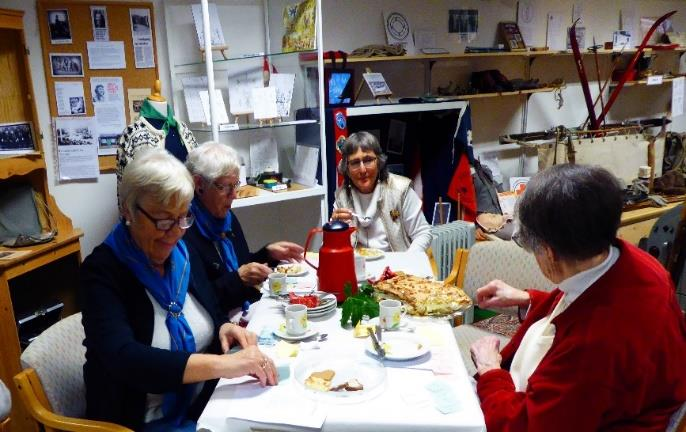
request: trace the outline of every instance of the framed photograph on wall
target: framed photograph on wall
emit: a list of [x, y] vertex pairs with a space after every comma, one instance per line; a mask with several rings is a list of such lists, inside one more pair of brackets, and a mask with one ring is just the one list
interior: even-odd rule
[[498, 33], [501, 40], [509, 51], [526, 51], [526, 46], [519, 28], [516, 22], [501, 22], [498, 26]]
[[10, 123], [0, 124], [0, 154], [23, 154], [35, 152], [36, 150], [32, 126], [30, 122], [16, 122], [14, 123]]
[[71, 44], [72, 42], [68, 10], [66, 9], [57, 9], [53, 10], [48, 10], [47, 13], [48, 22], [51, 44]]
[[84, 77], [83, 62], [81, 53], [49, 53], [50, 61], [51, 73], [53, 77]]

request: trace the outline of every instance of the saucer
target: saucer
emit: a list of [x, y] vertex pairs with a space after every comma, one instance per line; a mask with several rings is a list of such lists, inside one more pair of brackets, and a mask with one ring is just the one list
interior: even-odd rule
[[[384, 331], [397, 331], [408, 326], [408, 321], [405, 319], [401, 318], [401, 320], [398, 328], [392, 329], [381, 329]], [[367, 323], [374, 326], [379, 325], [379, 317], [375, 317], [370, 319]]]
[[290, 341], [298, 341], [306, 339], [314, 336], [318, 334], [318, 332], [312, 328], [308, 329], [304, 334], [300, 335], [291, 335], [286, 332], [287, 331], [279, 329], [274, 329], [273, 333], [277, 336], [285, 340]]

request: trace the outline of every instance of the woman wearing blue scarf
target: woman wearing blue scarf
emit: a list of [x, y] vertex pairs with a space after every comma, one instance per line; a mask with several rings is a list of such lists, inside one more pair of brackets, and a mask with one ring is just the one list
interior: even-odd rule
[[[202, 265], [187, 249], [181, 238], [195, 220], [189, 209], [193, 193], [193, 181], [185, 167], [165, 150], [151, 150], [139, 154], [125, 170], [120, 189], [122, 220], [84, 262], [81, 268], [81, 293], [86, 352], [84, 375], [87, 393], [87, 416], [93, 419], [114, 422], [136, 430], [151, 431], [195, 431], [195, 420], [202, 410], [218, 378], [254, 375], [264, 386], [277, 383], [274, 363], [257, 348], [255, 334], [226, 322]], [[244, 348], [236, 354], [222, 355], [235, 342]]]
[[185, 239], [188, 245], [194, 249], [203, 261], [208, 277], [212, 281], [223, 311], [227, 312], [233, 308], [241, 306], [246, 300], [252, 302], [260, 298], [259, 287], [279, 261], [302, 260], [303, 248], [295, 243], [281, 241], [269, 244], [255, 253], [250, 253], [242, 228], [231, 208], [239, 182], [239, 160], [235, 151], [226, 145], [214, 142], [207, 142], [190, 152], [185, 164], [193, 177], [195, 185], [195, 196], [192, 206], [192, 211], [196, 219], [195, 224], [189, 229]]

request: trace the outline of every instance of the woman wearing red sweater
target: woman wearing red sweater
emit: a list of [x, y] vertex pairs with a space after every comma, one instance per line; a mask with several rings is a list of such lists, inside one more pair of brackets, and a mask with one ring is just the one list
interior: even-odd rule
[[513, 239], [534, 255], [544, 275], [559, 286], [551, 292], [523, 291], [494, 280], [477, 291], [477, 302], [484, 308], [518, 305], [527, 314], [524, 323], [502, 352], [497, 339], [489, 336], [474, 343], [470, 349], [478, 372], [477, 390], [488, 429], [494, 431], [664, 431], [670, 417], [686, 399], [686, 325], [669, 275], [653, 257], [616, 237], [622, 209], [622, 190], [613, 176], [603, 168], [577, 165], [558, 165], [540, 173], [531, 180], [518, 206], [518, 230]]

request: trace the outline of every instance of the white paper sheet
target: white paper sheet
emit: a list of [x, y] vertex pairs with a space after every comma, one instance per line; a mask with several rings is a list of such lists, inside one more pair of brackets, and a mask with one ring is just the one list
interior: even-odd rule
[[[226, 109], [221, 91], [221, 90], [215, 88], [215, 109], [217, 113], [217, 117], [219, 124], [229, 123], [228, 115]], [[199, 93], [199, 97], [201, 101], [202, 109], [204, 116], [206, 124], [211, 125], [211, 119], [209, 95], [209, 90], [201, 90]]]
[[519, 0], [517, 11], [517, 23], [524, 42], [527, 47], [533, 46], [534, 42], [533, 38], [535, 33], [535, 18], [537, 15], [537, 0]]
[[108, 41], [104, 42], [94, 41], [87, 41], [87, 50], [88, 54], [89, 68], [94, 70], [101, 69], [126, 69], [126, 64], [124, 48], [124, 41]]
[[154, 68], [155, 64], [152, 35], [150, 13], [149, 9], [129, 9], [131, 29], [134, 49], [135, 68]]
[[63, 82], [55, 81], [55, 92], [58, 114], [59, 116], [86, 115], [83, 83], [80, 81], [75, 81]]
[[54, 134], [57, 144], [59, 175], [60, 180], [72, 180], [97, 178], [99, 174], [97, 134], [97, 125], [94, 117], [76, 118], [66, 118], [54, 117], [55, 134]]
[[203, 106], [200, 97], [200, 91], [204, 90], [207, 91], [208, 85], [206, 76], [190, 76], [181, 78], [188, 119], [190, 123], [208, 123], [206, 116], [203, 110]]
[[98, 134], [99, 154], [115, 154], [117, 142], [118, 138], [126, 126], [126, 118], [124, 104], [123, 81], [122, 77], [90, 77], [91, 94], [98, 130]]
[[276, 87], [263, 87], [261, 88], [253, 88], [251, 94], [253, 109], [253, 115], [255, 120], [266, 119], [272, 119], [278, 117], [278, 112], [276, 98]]
[[550, 50], [563, 50], [566, 48], [565, 43], [566, 39], [564, 34], [562, 16], [557, 14], [548, 13], [547, 17], [547, 21], [546, 44]]
[[[211, 46], [226, 46], [223, 32], [219, 18], [219, 15], [217, 11], [217, 7], [215, 3], [208, 3], [208, 11], [210, 18]], [[201, 4], [193, 4], [191, 7], [200, 49], [204, 49], [205, 45], [204, 38], [202, 12]]]
[[277, 73], [271, 73], [269, 86], [276, 88], [276, 99], [278, 116], [284, 118], [290, 116], [290, 111], [294, 87], [295, 74]]
[[90, 6], [91, 14], [91, 20], [93, 31], [93, 39], [96, 41], [109, 41], [109, 29], [106, 6]]
[[253, 113], [252, 96], [252, 89], [263, 87], [263, 76], [261, 70], [260, 72], [246, 73], [236, 75], [228, 78], [229, 94], [229, 108], [232, 115], [241, 115]]
[[682, 115], [684, 112], [684, 87], [685, 77], [682, 76], [674, 79], [672, 83], [672, 104], [671, 108], [672, 118]]
[[636, 27], [636, 9], [633, 7], [626, 7], [621, 9], [621, 29], [630, 33], [633, 37], [637, 36]]
[[90, 82], [92, 102], [95, 104], [105, 102], [124, 102], [123, 83], [122, 77], [91, 77]]
[[251, 176], [254, 177], [265, 171], [279, 171], [277, 143], [273, 137], [267, 136], [261, 136], [263, 137], [258, 137], [256, 141], [250, 143], [250, 168]]
[[295, 158], [293, 168], [293, 180], [298, 183], [308, 186], [314, 186], [317, 184], [316, 175], [319, 159], [319, 148], [300, 145], [296, 145]]

